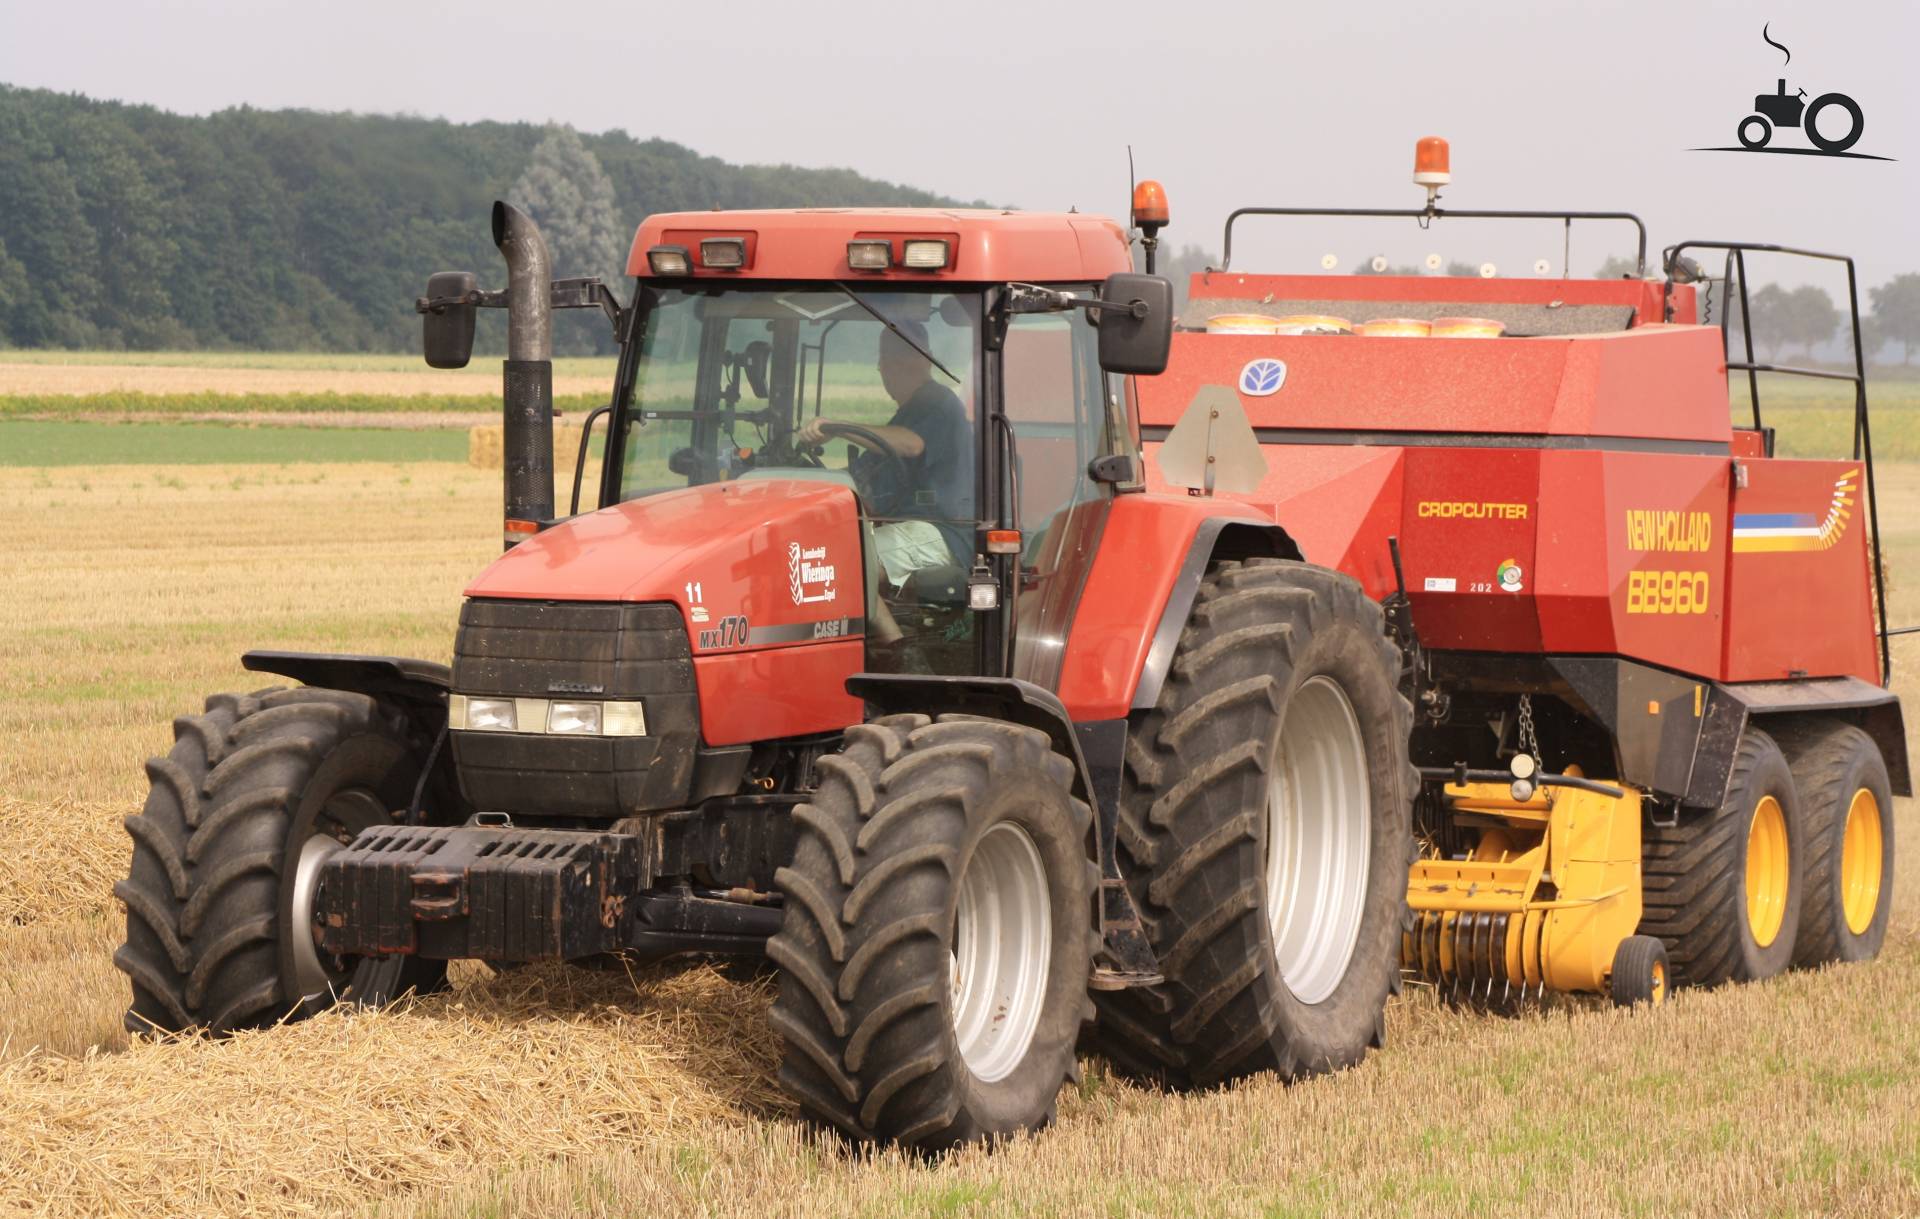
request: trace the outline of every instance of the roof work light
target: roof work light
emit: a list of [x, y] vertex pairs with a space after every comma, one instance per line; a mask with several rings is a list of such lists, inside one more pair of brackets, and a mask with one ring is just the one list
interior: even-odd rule
[[659, 276], [684, 276], [690, 272], [689, 252], [684, 246], [658, 245], [648, 249], [648, 263], [653, 274]]
[[700, 244], [700, 257], [702, 266], [709, 269], [728, 270], [742, 269], [746, 262], [746, 244], [744, 239], [735, 237], [703, 239]]
[[903, 243], [902, 266], [913, 269], [943, 269], [948, 265], [950, 252], [949, 244], [946, 240], [926, 239], [909, 239]]
[[891, 241], [883, 239], [856, 239], [848, 243], [848, 263], [851, 269], [862, 271], [885, 271], [891, 264], [892, 251]]

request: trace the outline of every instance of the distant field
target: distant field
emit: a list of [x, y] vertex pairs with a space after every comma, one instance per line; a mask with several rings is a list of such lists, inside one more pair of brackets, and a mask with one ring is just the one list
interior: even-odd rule
[[15, 420], [0, 422], [0, 467], [153, 464], [164, 466], [248, 463], [393, 461], [398, 462], [465, 461], [469, 442], [464, 429], [289, 428], [232, 426], [200, 423], [109, 423]]
[[[13, 364], [52, 367], [128, 366], [225, 370], [234, 369], [297, 372], [417, 373], [434, 376], [500, 376], [501, 357], [476, 355], [466, 370], [428, 370], [419, 356], [408, 354], [269, 352], [132, 352], [0, 350], [0, 369]], [[611, 381], [614, 357], [562, 357], [554, 360], [556, 376], [589, 376]], [[4, 385], [5, 372], [0, 372], [0, 385]]]

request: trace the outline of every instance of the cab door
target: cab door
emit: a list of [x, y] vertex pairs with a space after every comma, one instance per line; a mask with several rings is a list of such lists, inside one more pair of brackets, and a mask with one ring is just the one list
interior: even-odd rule
[[994, 428], [1003, 454], [997, 465], [998, 497], [1004, 522], [1021, 529], [1021, 549], [1002, 587], [1011, 587], [1011, 675], [1055, 690], [1074, 613], [1111, 504], [1111, 488], [1089, 477], [1089, 463], [1102, 455], [1129, 452], [1130, 443], [1097, 356], [1097, 331], [1081, 310], [1058, 313], [1012, 315], [1001, 350], [1001, 401]]

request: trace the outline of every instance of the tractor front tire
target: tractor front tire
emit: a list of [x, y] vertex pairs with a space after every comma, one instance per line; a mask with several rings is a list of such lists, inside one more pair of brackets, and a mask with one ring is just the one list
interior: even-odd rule
[[1805, 818], [1805, 884], [1794, 963], [1804, 967], [1868, 960], [1878, 955], [1886, 934], [1893, 887], [1894, 863], [1893, 801], [1885, 761], [1871, 737], [1853, 725], [1834, 722], [1816, 725], [1782, 737]]
[[1345, 1067], [1384, 1043], [1384, 1003], [1398, 979], [1417, 777], [1408, 760], [1411, 707], [1398, 688], [1400, 655], [1384, 634], [1381, 610], [1353, 580], [1327, 569], [1272, 558], [1217, 563], [1202, 583], [1156, 706], [1130, 727], [1118, 846], [1134, 897], [1142, 910], [1165, 980], [1150, 989], [1101, 993], [1095, 1043], [1122, 1073], [1177, 1087], [1202, 1086], [1266, 1069], [1289, 1079]]
[[202, 1030], [219, 1035], [313, 1014], [339, 1000], [381, 1003], [409, 990], [432, 990], [444, 980], [445, 964], [404, 958], [336, 960], [320, 955], [312, 940], [311, 899], [320, 861], [355, 834], [407, 808], [420, 767], [399, 726], [363, 695], [310, 687], [212, 696], [204, 714], [175, 720], [175, 745], [167, 756], [147, 762], [151, 790], [141, 813], [124, 821], [134, 846], [129, 875], [113, 888], [127, 910], [127, 938], [113, 959], [133, 984], [126, 1025], [130, 1032]]
[[786, 904], [782, 928], [767, 947], [782, 976], [769, 1020], [785, 1044], [779, 1080], [806, 1113], [858, 1141], [876, 1140], [935, 1150], [1035, 1129], [1052, 1122], [1059, 1089], [1076, 1071], [1075, 1044], [1082, 1025], [1093, 1015], [1086, 987], [1097, 942], [1092, 914], [1097, 871], [1087, 851], [1091, 813], [1070, 791], [1074, 768], [1038, 730], [982, 718], [893, 716], [848, 729], [843, 752], [820, 759], [820, 787], [793, 814], [799, 830], [793, 863], [775, 874]]
[[1684, 815], [1672, 826], [1648, 825], [1643, 832], [1643, 916], [1638, 930], [1665, 942], [1675, 986], [1715, 986], [1731, 981], [1756, 981], [1779, 975], [1793, 960], [1804, 890], [1805, 824], [1792, 773], [1778, 745], [1769, 735], [1750, 726], [1740, 739], [1723, 804], [1712, 812]]

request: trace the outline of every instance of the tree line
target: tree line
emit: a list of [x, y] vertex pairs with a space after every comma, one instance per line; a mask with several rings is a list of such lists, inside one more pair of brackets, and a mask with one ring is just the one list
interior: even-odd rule
[[[496, 197], [527, 205], [553, 232], [558, 274], [618, 273], [633, 232], [644, 215], [667, 210], [808, 205], [943, 205], [954, 201], [838, 169], [730, 164], [663, 140], [637, 138], [619, 129], [595, 136], [525, 123], [458, 123], [422, 118], [236, 108], [201, 117], [0, 84], [0, 346], [129, 349], [415, 350], [419, 339], [412, 303], [434, 270], [472, 269], [492, 286], [503, 275], [489, 232], [488, 208]], [[579, 327], [570, 345], [578, 350], [593, 326], [583, 315], [562, 321]], [[482, 336], [499, 342], [496, 318]]]

